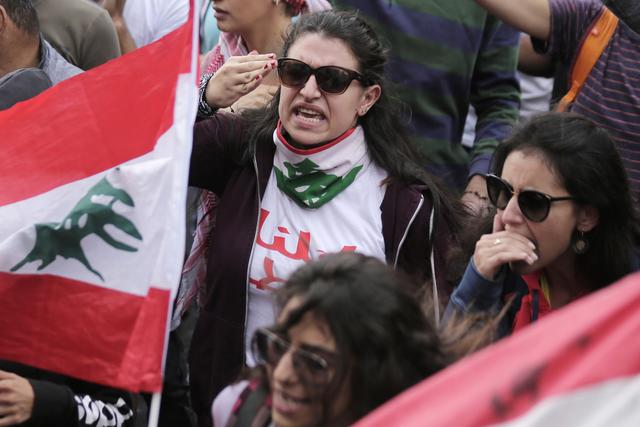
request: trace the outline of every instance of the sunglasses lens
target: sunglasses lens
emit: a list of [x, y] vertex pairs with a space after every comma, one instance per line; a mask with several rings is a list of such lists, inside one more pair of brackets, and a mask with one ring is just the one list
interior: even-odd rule
[[505, 209], [512, 195], [510, 188], [499, 178], [489, 174], [486, 178], [488, 196], [492, 204], [498, 209]]
[[258, 363], [264, 363], [272, 365], [276, 365], [282, 357], [287, 351], [288, 347], [288, 343], [280, 338], [265, 331], [258, 330], [255, 335], [253, 346], [254, 357]]
[[299, 374], [310, 384], [321, 385], [327, 382], [329, 374], [327, 363], [320, 357], [302, 350], [298, 350], [293, 354], [294, 365]]
[[278, 62], [278, 73], [280, 80], [283, 85], [295, 87], [304, 85], [311, 75], [311, 69], [305, 64], [298, 61], [287, 59], [280, 59]]
[[336, 67], [327, 66], [319, 68], [316, 72], [317, 83], [323, 91], [331, 93], [343, 93], [351, 83], [352, 77], [346, 71]]
[[524, 216], [530, 220], [536, 222], [541, 222], [545, 220], [548, 215], [550, 208], [550, 200], [542, 194], [536, 191], [522, 191], [518, 197], [518, 203]]

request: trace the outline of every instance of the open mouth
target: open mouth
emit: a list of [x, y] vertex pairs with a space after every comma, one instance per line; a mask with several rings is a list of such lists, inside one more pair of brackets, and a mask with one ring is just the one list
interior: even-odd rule
[[311, 109], [302, 107], [299, 107], [294, 110], [294, 113], [297, 118], [309, 123], [315, 124], [325, 119], [325, 115], [316, 110]]

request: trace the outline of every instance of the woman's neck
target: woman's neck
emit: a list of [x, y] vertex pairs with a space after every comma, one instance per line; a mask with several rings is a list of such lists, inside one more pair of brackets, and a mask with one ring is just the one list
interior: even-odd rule
[[[287, 15], [279, 8], [275, 8], [274, 13], [270, 17], [267, 22], [262, 22], [255, 24], [249, 31], [242, 33], [242, 38], [249, 52], [256, 50], [259, 54], [273, 53], [280, 56], [287, 28], [291, 23], [291, 17]], [[279, 84], [276, 73], [272, 72], [264, 79], [263, 84], [272, 85], [274, 86]]]
[[552, 307], [557, 308], [561, 307], [573, 301], [583, 294], [589, 289], [592, 289], [589, 285], [590, 279], [577, 270], [576, 257], [572, 250], [568, 249], [570, 251], [544, 270], [549, 287], [550, 297]]
[[247, 47], [248, 51], [256, 51], [261, 54], [268, 53], [273, 53], [280, 54], [282, 49], [283, 41], [288, 27], [291, 23], [291, 17], [287, 15], [280, 9], [276, 8], [272, 14], [262, 22], [256, 23], [252, 28], [247, 31], [242, 33], [242, 37]]

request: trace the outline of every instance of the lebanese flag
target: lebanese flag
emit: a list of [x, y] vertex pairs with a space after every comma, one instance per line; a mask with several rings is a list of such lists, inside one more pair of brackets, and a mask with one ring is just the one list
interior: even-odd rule
[[14, 361], [96, 383], [134, 391], [159, 392], [162, 387], [162, 369], [169, 314], [180, 278], [184, 248], [186, 195], [193, 126], [197, 107], [197, 23], [192, 14], [187, 23], [157, 42], [59, 84], [31, 100], [0, 113], [0, 339], [0, 359]]
[[616, 427], [640, 425], [640, 275], [639, 272], [549, 315], [534, 324], [486, 349], [457, 363], [405, 392], [360, 421], [355, 427], [424, 426], [432, 427], [497, 425], [502, 426], [605, 426]]

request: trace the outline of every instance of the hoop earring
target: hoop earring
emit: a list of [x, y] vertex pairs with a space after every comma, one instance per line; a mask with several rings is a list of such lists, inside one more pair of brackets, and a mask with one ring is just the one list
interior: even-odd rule
[[579, 231], [579, 235], [575, 233], [572, 240], [572, 246], [573, 250], [576, 254], [581, 255], [587, 252], [589, 248], [589, 242], [582, 231]]

